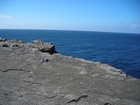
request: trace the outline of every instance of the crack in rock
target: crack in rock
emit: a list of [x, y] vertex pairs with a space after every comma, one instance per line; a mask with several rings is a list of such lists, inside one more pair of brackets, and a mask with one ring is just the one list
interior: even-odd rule
[[2, 72], [15, 71], [22, 71], [31, 72], [29, 70], [19, 69], [9, 69], [5, 70], [0, 70]]
[[39, 96], [52, 99], [56, 97], [55, 95], [53, 96], [47, 96], [39, 95]]
[[67, 104], [72, 102], [76, 102], [76, 103], [82, 99], [83, 98], [87, 98], [89, 96], [87, 95], [83, 95], [81, 96], [77, 99], [72, 99], [72, 100], [67, 102]]
[[112, 105], [110, 103], [106, 103], [103, 105]]
[[42, 83], [35, 82], [26, 80], [22, 80], [25, 82], [28, 82], [32, 84], [38, 84], [42, 85]]

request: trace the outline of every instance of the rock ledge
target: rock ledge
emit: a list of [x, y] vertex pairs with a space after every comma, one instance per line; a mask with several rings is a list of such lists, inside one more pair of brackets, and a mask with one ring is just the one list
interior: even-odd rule
[[120, 70], [113, 67], [109, 65], [98, 62], [93, 62], [82, 59], [69, 57], [56, 53], [54, 45], [52, 43], [48, 44], [44, 43], [40, 40], [35, 40], [30, 43], [25, 43], [24, 41], [14, 40], [7, 40], [3, 38], [0, 38], [0, 105], [140, 105], [140, 80], [128, 76]]
[[6, 39], [5, 38], [1, 38], [0, 36], [0, 47], [24, 47], [33, 48], [37, 49], [37, 50], [45, 53], [46, 52], [51, 53], [49, 54], [57, 53], [57, 51], [55, 51], [55, 47], [53, 43], [45, 43], [40, 40], [35, 40], [30, 43], [25, 43], [24, 41], [16, 40], [12, 40], [6, 41]]

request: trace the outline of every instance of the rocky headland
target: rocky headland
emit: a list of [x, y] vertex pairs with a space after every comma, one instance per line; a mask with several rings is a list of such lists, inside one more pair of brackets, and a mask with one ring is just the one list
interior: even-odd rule
[[7, 40], [4, 38], [0, 38], [0, 105], [140, 105], [140, 80], [129, 76], [120, 70], [113, 67], [109, 65], [98, 62], [93, 62], [82, 59], [69, 57], [68, 56], [64, 56], [60, 54], [55, 50], [55, 46], [51, 43], [44, 43], [40, 40], [35, 40], [30, 43], [27, 43], [23, 41], [17, 40]]

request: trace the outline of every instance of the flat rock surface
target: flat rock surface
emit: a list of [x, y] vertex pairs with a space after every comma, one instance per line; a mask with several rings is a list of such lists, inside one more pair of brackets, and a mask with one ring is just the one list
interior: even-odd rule
[[[140, 80], [128, 76], [120, 70], [108, 65], [97, 62], [86, 61], [86, 60], [75, 58], [64, 56], [60, 54], [56, 53], [52, 54], [40, 52], [34, 48], [26, 47], [0, 47], [0, 105], [140, 105]], [[45, 61], [42, 59], [48, 59]]]

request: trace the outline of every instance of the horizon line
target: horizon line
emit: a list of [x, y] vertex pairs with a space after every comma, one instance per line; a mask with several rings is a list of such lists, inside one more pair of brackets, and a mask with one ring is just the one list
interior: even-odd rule
[[0, 30], [46, 30], [50, 31], [48, 30], [53, 31], [77, 31], [90, 32], [100, 32], [113, 33], [119, 33], [122, 34], [120, 33], [129, 34], [140, 34], [140, 32], [126, 32], [112, 31], [103, 31], [89, 30], [83, 30], [69, 29], [46, 29], [32, 28], [0, 28]]

